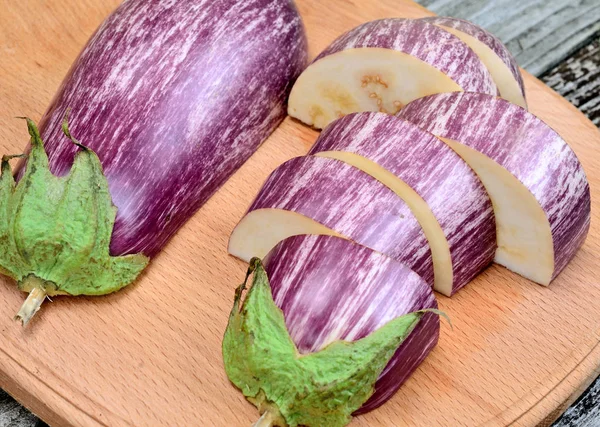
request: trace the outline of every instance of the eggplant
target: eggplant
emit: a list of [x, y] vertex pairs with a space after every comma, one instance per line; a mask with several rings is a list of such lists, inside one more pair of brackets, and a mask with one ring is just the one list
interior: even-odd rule
[[527, 105], [524, 82], [518, 64], [507, 47], [495, 36], [481, 27], [462, 19], [448, 17], [430, 16], [431, 17], [420, 18], [420, 20], [433, 24], [449, 32], [459, 38], [472, 49], [486, 66], [498, 88], [501, 97], [526, 109]]
[[[130, 283], [178, 230], [252, 154], [285, 117], [287, 97], [294, 81], [307, 62], [307, 42], [302, 21], [292, 0], [192, 0], [186, 1], [128, 0], [121, 4], [96, 31], [76, 60], [40, 122], [40, 132], [29, 120], [32, 158], [42, 159], [40, 165], [21, 162], [16, 171], [17, 179], [23, 181], [29, 176], [36, 176], [37, 187], [19, 185], [5, 177], [7, 192], [2, 208], [13, 209], [7, 203], [21, 200], [20, 192], [28, 192], [26, 199], [38, 197], [47, 203], [39, 209], [47, 215], [42, 217], [30, 207], [18, 208], [23, 214], [19, 220], [33, 227], [27, 241], [16, 242], [20, 235], [0, 233], [14, 251], [0, 258], [0, 271], [16, 279], [20, 289], [31, 294], [18, 316], [25, 324], [37, 310], [47, 295], [100, 295], [115, 291]], [[76, 152], [78, 157], [100, 160], [92, 165], [94, 180], [81, 181], [89, 187], [82, 194], [97, 197], [89, 206], [88, 217], [96, 219], [92, 226], [84, 227], [85, 215], [73, 221], [81, 231], [72, 235], [72, 240], [85, 246], [81, 253], [70, 249], [70, 242], [54, 232], [63, 225], [52, 223], [64, 207], [71, 209], [74, 205], [56, 198], [71, 191], [60, 186], [75, 169]], [[137, 261], [130, 271], [115, 282], [77, 272], [91, 261], [88, 239], [96, 239], [104, 261], [130, 255]], [[43, 241], [47, 250], [34, 256], [24, 248], [35, 247], [36, 241]], [[54, 260], [67, 276], [55, 276], [48, 271]], [[22, 257], [21, 270], [11, 264], [13, 256]], [[8, 229], [11, 219], [7, 217], [0, 228]], [[108, 191], [98, 195], [105, 179]], [[70, 110], [70, 128], [63, 121]], [[6, 158], [2, 170], [11, 174]], [[38, 177], [42, 175], [48, 179], [47, 185]], [[96, 211], [101, 205], [104, 213]]]
[[307, 63], [307, 43], [302, 21], [292, 0], [191, 0], [185, 1], [127, 0], [106, 19], [84, 48], [69, 72], [40, 123], [40, 132], [50, 159], [50, 170], [61, 177], [71, 169], [76, 149], [61, 133], [61, 123], [69, 107], [71, 133], [100, 157], [113, 201], [118, 210], [110, 247], [112, 255], [141, 253], [149, 257], [155, 256], [178, 230], [254, 152], [286, 116], [286, 101], [293, 82]]
[[264, 259], [264, 271], [257, 257], [251, 261], [251, 271], [255, 272], [253, 284], [242, 305], [240, 297], [245, 285], [238, 289], [223, 343], [225, 369], [230, 379], [259, 410], [266, 425], [342, 426], [349, 422], [351, 415], [369, 411], [386, 402], [414, 371], [436, 345], [439, 337], [439, 320], [436, 301], [430, 286], [405, 265], [372, 250], [335, 236], [303, 235], [282, 240]]
[[503, 99], [482, 94], [464, 92], [432, 95], [412, 102], [400, 113], [400, 117], [414, 123], [441, 138], [471, 166], [481, 179], [492, 201], [496, 219], [498, 248], [495, 254], [495, 262], [541, 285], [548, 286], [568, 264], [583, 244], [589, 232], [591, 219], [591, 206], [590, 187], [581, 163], [566, 141], [544, 122], [526, 110]]
[[389, 187], [407, 203], [422, 227], [430, 247], [434, 265], [434, 289], [447, 296], [451, 296], [468, 283], [493, 261], [496, 248], [496, 226], [492, 205], [485, 189], [478, 177], [459, 155], [438, 138], [410, 122], [379, 112], [352, 113], [333, 122], [322, 132], [308, 154], [338, 159], [361, 169]]
[[229, 253], [247, 262], [254, 257], [262, 258], [280, 241], [290, 236], [304, 234], [319, 234], [343, 237], [377, 251], [407, 265], [430, 284], [434, 284], [434, 266], [431, 251], [425, 233], [410, 208], [400, 197], [378, 180], [357, 168], [338, 160], [312, 156], [305, 156], [292, 159], [282, 164], [269, 176], [245, 215], [231, 233], [228, 249]]
[[387, 18], [365, 23], [343, 34], [330, 44], [310, 65], [297, 80], [290, 94], [288, 113], [308, 125], [322, 129], [334, 120], [349, 113], [365, 111], [377, 111], [394, 115], [405, 105], [415, 99], [435, 93], [459, 91], [473, 91], [494, 95], [499, 92], [488, 69], [471, 48], [459, 38], [439, 27], [424, 21], [396, 18]]

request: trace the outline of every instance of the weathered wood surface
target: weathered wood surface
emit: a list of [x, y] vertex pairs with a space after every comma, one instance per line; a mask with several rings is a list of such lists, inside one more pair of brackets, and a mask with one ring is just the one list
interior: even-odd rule
[[0, 389], [0, 427], [33, 427], [37, 425], [37, 418], [26, 409], [20, 405], [4, 392]]
[[600, 379], [598, 379], [590, 387], [571, 407], [566, 410], [564, 414], [552, 427], [589, 427], [600, 426]]
[[593, 35], [600, 30], [600, 0], [438, 0], [417, 0], [417, 2], [439, 15], [457, 17], [469, 20], [487, 29], [499, 37], [509, 48], [521, 66], [531, 73], [538, 76], [557, 64], [580, 47]]
[[595, 36], [592, 42], [578, 51], [572, 56], [551, 70], [542, 77], [543, 81], [563, 96], [590, 118], [597, 126], [600, 126], [600, 34]]

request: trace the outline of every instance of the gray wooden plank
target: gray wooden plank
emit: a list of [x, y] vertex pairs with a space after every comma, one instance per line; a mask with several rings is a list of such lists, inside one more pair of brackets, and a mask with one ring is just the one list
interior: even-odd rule
[[[542, 24], [555, 27], [554, 31], [541, 37], [538, 41], [530, 45], [522, 52], [516, 56], [517, 61], [530, 72], [536, 75], [540, 75], [572, 53], [588, 40], [592, 35], [600, 30], [600, 3], [576, 16], [569, 14], [570, 20], [555, 15]], [[527, 33], [537, 32], [538, 28], [532, 28]], [[523, 44], [528, 36], [524, 35]]]
[[539, 76], [570, 55], [595, 33], [600, 30], [600, 0], [489, 0], [415, 0], [438, 14], [467, 19], [487, 29], [498, 36], [507, 46], [521, 66], [533, 74]]
[[600, 34], [594, 38], [593, 42], [582, 48], [567, 60], [555, 67], [546, 74], [541, 77], [543, 81], [563, 96], [590, 118], [597, 126], [600, 126]]
[[[556, 30], [561, 27], [568, 29], [572, 20], [581, 16], [598, 7], [598, 4], [586, 5], [581, 5], [572, 11], [572, 5], [565, 5], [565, 0], [553, 0], [555, 7], [549, 8], [552, 13], [547, 15], [548, 10], [543, 10], [539, 13], [529, 12], [532, 16], [538, 17], [530, 22], [530, 27], [524, 32], [520, 29], [518, 34], [513, 37], [512, 35], [503, 37], [503, 41], [507, 46], [517, 57], [525, 51], [535, 52], [539, 52], [540, 56], [549, 51], [551, 51], [551, 47], [541, 48], [534, 45], [544, 41], [546, 37], [552, 38], [552, 43], [556, 46], [561, 46], [561, 40], [564, 36], [564, 32]], [[588, 3], [594, 3], [598, 0], [588, 0]], [[576, 25], [575, 33], [579, 32]], [[508, 24], [512, 27], [515, 25]]]
[[[580, 7], [564, 0], [536, 0], [520, 8], [518, 13], [509, 14], [505, 19], [500, 19], [494, 14], [486, 16], [487, 21], [482, 21], [482, 25], [484, 25], [506, 43], [520, 39], [525, 35], [529, 34], [531, 28], [543, 28], [549, 33], [553, 32], [554, 28], [548, 25], [544, 25], [549, 18], [563, 9], [569, 9], [575, 7], [578, 11]], [[512, 9], [507, 2], [506, 7], [508, 10]], [[523, 48], [528, 47], [524, 43]], [[523, 24], [526, 19], [526, 26]]]
[[34, 427], [37, 425], [38, 419], [23, 407], [13, 400], [10, 396], [0, 389], [0, 427]]
[[476, 0], [416, 0], [416, 2], [426, 7], [439, 15], [450, 16], [466, 19], [471, 18], [476, 15], [480, 11], [486, 9], [493, 2], [487, 2]]
[[452, 2], [456, 2], [456, 0], [417, 0], [417, 4], [418, 3], [427, 8], [431, 10], [438, 9], [442, 8], [443, 7]]
[[596, 427], [600, 426], [600, 379], [597, 379], [575, 404], [570, 407], [553, 425], [552, 427]]
[[[516, 26], [522, 26], [522, 22], [516, 21], [510, 23], [505, 27], [510, 28], [510, 32], [506, 32], [496, 31], [496, 34], [508, 43], [518, 40], [523, 49], [528, 49], [548, 37], [559, 35], [561, 28], [572, 26], [572, 22], [576, 19], [588, 14], [594, 14], [594, 9], [598, 9], [600, 5], [597, 0], [582, 0], [578, 5], [566, 4], [564, 0], [550, 0], [541, 8], [539, 4], [536, 8], [531, 8], [526, 12], [531, 18], [528, 22], [529, 26], [526, 32]], [[496, 30], [492, 27], [492, 31]]]
[[521, 17], [526, 14], [530, 17], [528, 22], [536, 22], [534, 20], [537, 14], [531, 13], [537, 10], [537, 6], [541, 0], [524, 0], [516, 2], [513, 0], [495, 0], [487, 3], [487, 8], [473, 15], [472, 19], [482, 26], [495, 34], [504, 41], [507, 41], [519, 34], [522, 28]]
[[[563, 0], [549, 0], [546, 2], [536, 0], [520, 10], [519, 14], [513, 14], [504, 22], [495, 20], [495, 16], [488, 17], [488, 22], [482, 24], [488, 26], [489, 30], [495, 34], [505, 43], [509, 43], [521, 40], [525, 37], [525, 42], [532, 28], [539, 28], [545, 30], [551, 34], [554, 30], [553, 26], [545, 25], [547, 20], [563, 9], [568, 9], [574, 7]], [[523, 15], [527, 16], [527, 27], [523, 27]], [[521, 42], [522, 49], [527, 48], [527, 43]], [[537, 32], [530, 36], [533, 40]]]

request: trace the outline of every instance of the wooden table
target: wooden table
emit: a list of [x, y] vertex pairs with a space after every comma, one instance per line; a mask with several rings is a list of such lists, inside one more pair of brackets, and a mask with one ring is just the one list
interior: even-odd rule
[[[562, 0], [563, 5], [570, 5], [561, 8], [559, 2], [525, 1], [523, 8], [529, 7], [537, 17], [546, 17], [536, 21], [522, 18], [523, 22], [532, 22], [531, 28], [523, 30], [517, 33], [508, 31], [503, 35], [509, 46], [518, 51], [517, 57], [523, 65], [530, 65], [531, 70], [543, 75], [543, 80], [564, 95], [590, 117], [596, 124], [600, 124], [600, 86], [598, 76], [598, 64], [600, 64], [600, 39], [588, 37], [595, 31], [600, 20], [600, 7], [594, 7], [594, 2], [580, 2], [579, 11], [570, 9], [574, 2]], [[500, 0], [493, 2], [480, 1], [481, 5], [486, 4], [484, 12], [474, 1], [453, 2], [450, 6], [446, 2], [422, 0], [420, 2], [439, 14], [450, 14], [471, 19], [491, 28], [501, 28], [502, 22], [489, 20], [495, 16], [507, 22], [516, 18], [506, 14], [498, 14], [494, 8], [501, 9], [507, 1]], [[556, 425], [559, 426], [600, 423], [600, 409], [592, 403], [600, 398], [600, 381], [596, 382]], [[26, 427], [36, 425], [39, 421], [0, 390], [0, 426], [12, 425]], [[556, 46], [546, 43], [542, 45], [531, 44], [524, 49], [527, 40], [531, 40], [531, 34], [542, 28], [548, 29], [549, 25], [545, 24], [550, 21], [554, 27], [562, 29], [567, 28], [573, 29], [573, 15], [580, 16], [584, 10], [587, 19], [577, 19], [575, 26], [578, 34], [574, 37], [561, 39], [563, 43]], [[585, 38], [585, 46], [574, 54], [564, 59], [562, 57], [581, 42], [581, 37]], [[556, 67], [549, 69], [559, 58], [561, 63]], [[543, 10], [543, 5], [548, 5], [548, 10]], [[560, 19], [551, 16], [560, 15]], [[589, 64], [596, 65], [596, 70]], [[565, 10], [572, 12], [570, 16]], [[520, 17], [527, 14], [521, 12]], [[76, 35], [84, 38], [88, 36]]]

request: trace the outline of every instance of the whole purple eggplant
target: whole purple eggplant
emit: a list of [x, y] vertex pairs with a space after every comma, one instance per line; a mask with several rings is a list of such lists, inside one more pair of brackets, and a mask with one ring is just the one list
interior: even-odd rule
[[126, 0], [98, 29], [73, 65], [40, 124], [41, 135], [49, 155], [51, 172], [64, 176], [71, 167], [77, 147], [61, 134], [61, 123], [67, 109], [71, 109], [71, 133], [99, 155], [109, 185], [110, 193], [118, 211], [110, 248], [112, 255], [140, 253], [150, 257], [155, 256], [176, 232], [252, 154], [285, 117], [287, 97], [293, 83], [307, 62], [307, 43], [301, 19], [292, 0], [190, 0], [184, 1]]

